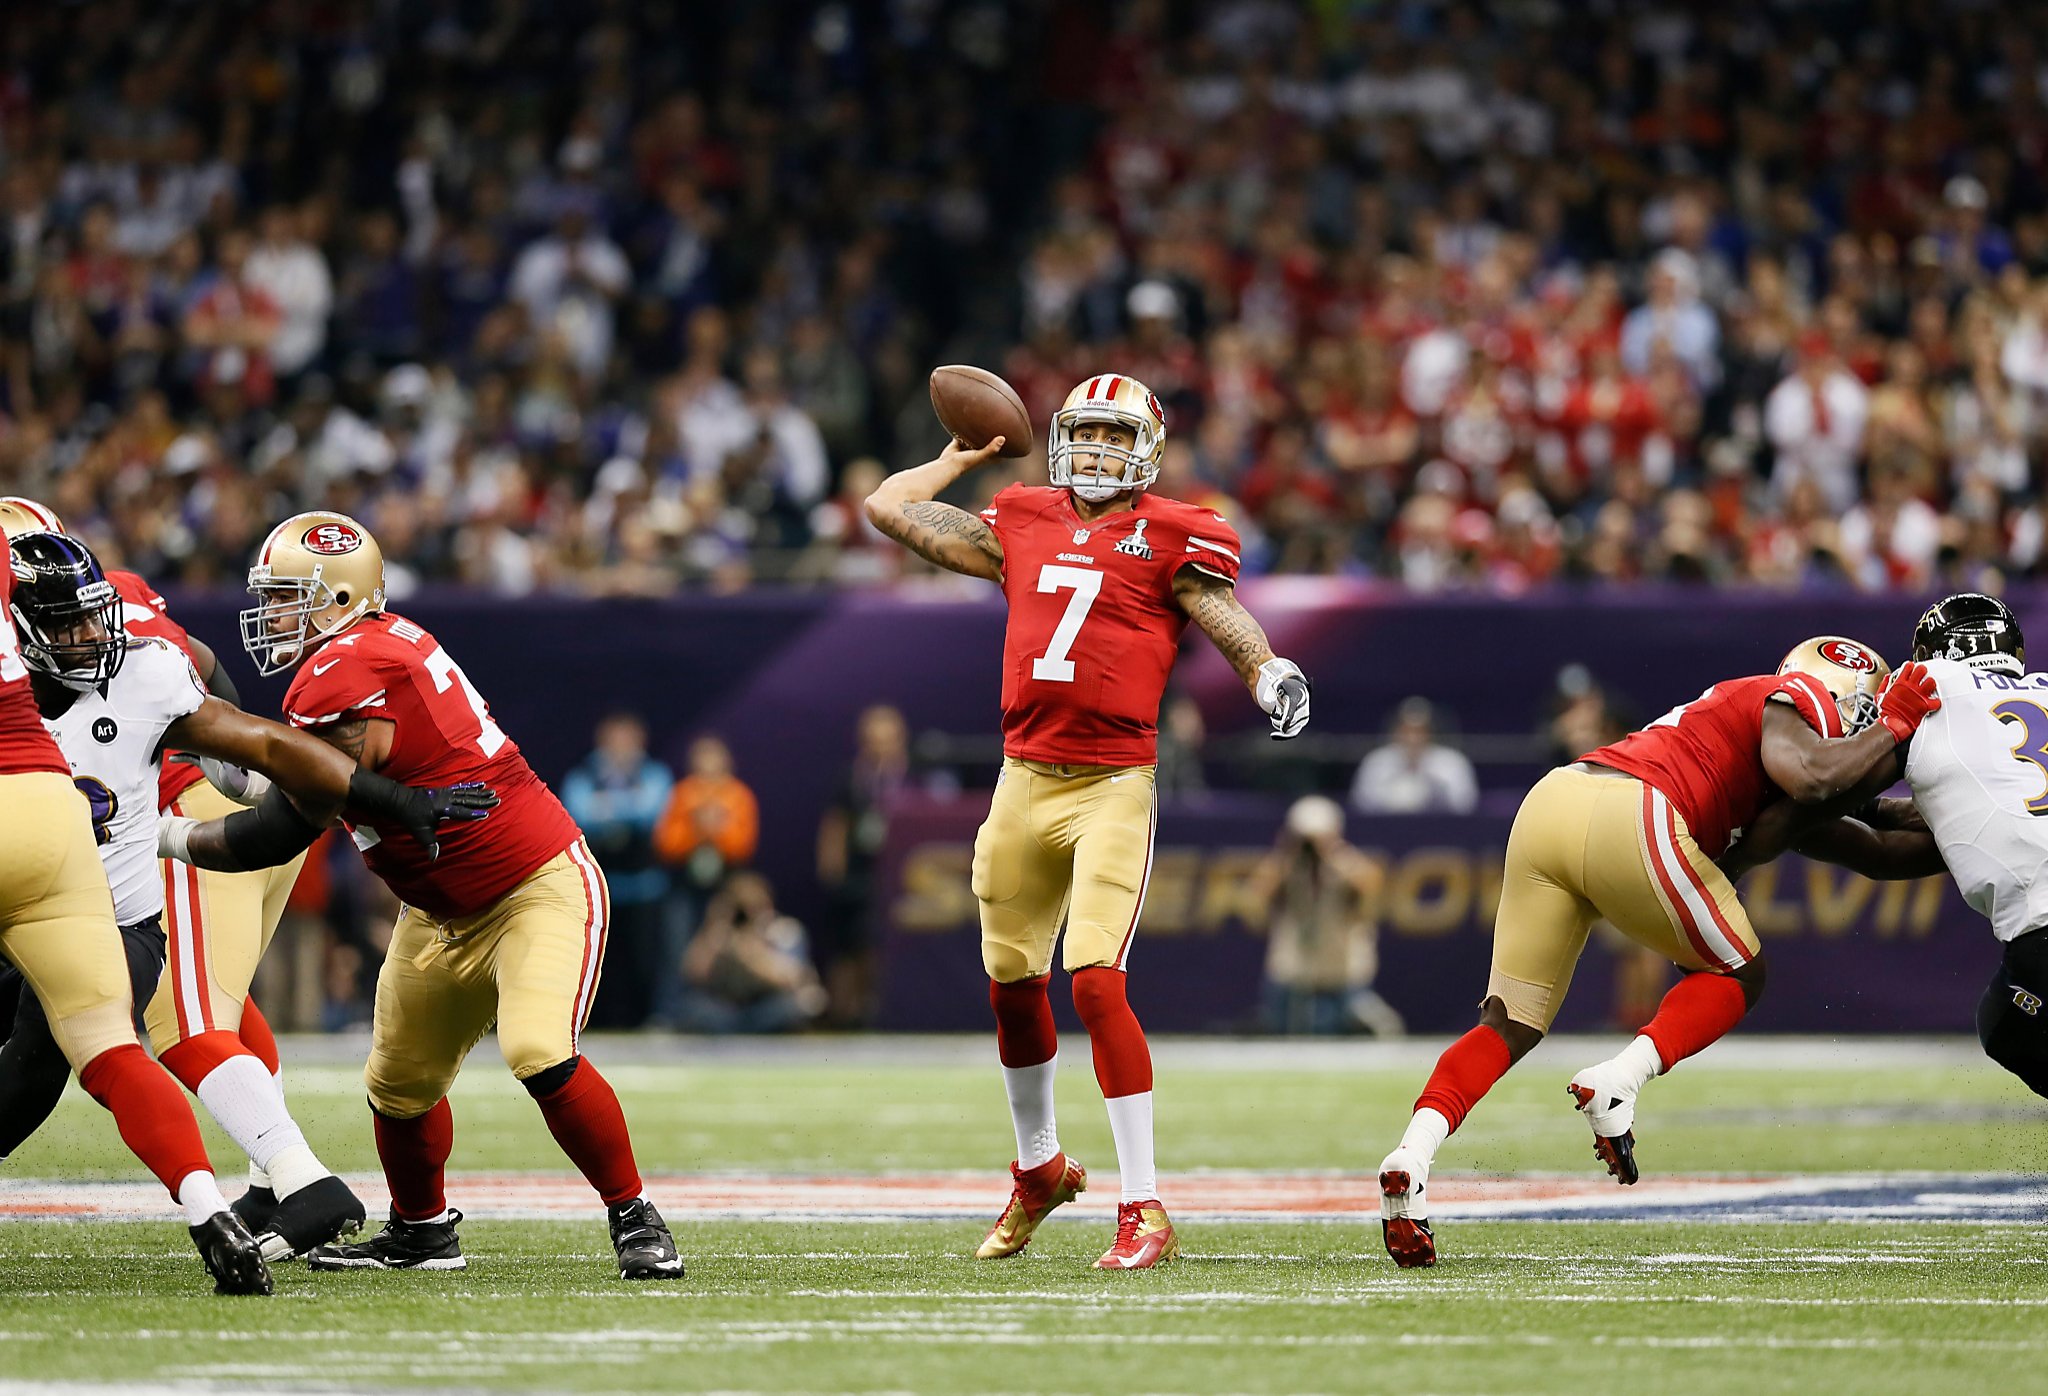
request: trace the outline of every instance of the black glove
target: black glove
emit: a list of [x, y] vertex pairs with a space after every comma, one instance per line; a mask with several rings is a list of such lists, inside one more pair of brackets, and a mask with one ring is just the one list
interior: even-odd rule
[[357, 770], [350, 780], [349, 806], [376, 821], [397, 824], [427, 849], [429, 860], [439, 858], [438, 827], [445, 822], [469, 822], [484, 819], [500, 802], [493, 788], [479, 781], [427, 788], [406, 786], [370, 771]]

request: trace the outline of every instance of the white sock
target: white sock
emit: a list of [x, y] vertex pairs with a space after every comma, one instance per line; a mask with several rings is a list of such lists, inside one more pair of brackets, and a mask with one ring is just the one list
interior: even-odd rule
[[201, 1080], [196, 1094], [220, 1126], [269, 1178], [280, 1199], [328, 1173], [311, 1152], [298, 1125], [289, 1114], [277, 1082], [257, 1058], [237, 1054], [218, 1065]]
[[1045, 1164], [1060, 1152], [1055, 1116], [1054, 1087], [1058, 1058], [1056, 1053], [1049, 1061], [1028, 1067], [1003, 1067], [1003, 1073], [1016, 1139], [1018, 1168], [1026, 1170]]
[[189, 1226], [201, 1225], [219, 1213], [228, 1210], [228, 1205], [211, 1171], [195, 1170], [180, 1181], [177, 1192], [177, 1200], [184, 1209]]
[[[248, 1171], [248, 1187], [275, 1191], [270, 1174], [252, 1159]], [[272, 1073], [282, 1098], [283, 1092], [283, 1077], [281, 1070]]]
[[1147, 1091], [1106, 1100], [1119, 1166], [1122, 1203], [1156, 1200], [1158, 1195], [1153, 1132], [1153, 1092]]
[[1434, 1156], [1450, 1132], [1450, 1124], [1447, 1117], [1434, 1108], [1424, 1107], [1416, 1110], [1401, 1140], [1400, 1146], [1420, 1155], [1427, 1162], [1433, 1162]]
[[1646, 1036], [1638, 1035], [1625, 1049], [1610, 1060], [1610, 1064], [1625, 1072], [1638, 1090], [1650, 1080], [1664, 1071], [1661, 1056], [1654, 1042]]

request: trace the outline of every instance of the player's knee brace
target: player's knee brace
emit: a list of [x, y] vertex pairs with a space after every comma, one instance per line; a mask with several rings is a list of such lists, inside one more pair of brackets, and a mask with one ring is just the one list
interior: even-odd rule
[[522, 1079], [522, 1084], [532, 1097], [539, 1099], [552, 1095], [568, 1083], [581, 1063], [581, 1055], [573, 1055], [568, 1058]]

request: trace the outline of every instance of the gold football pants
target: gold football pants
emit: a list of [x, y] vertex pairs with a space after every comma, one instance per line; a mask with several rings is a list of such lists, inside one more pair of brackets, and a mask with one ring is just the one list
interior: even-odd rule
[[1509, 1019], [1546, 1031], [1555, 1018], [1594, 919], [1604, 917], [1629, 938], [1654, 949], [1687, 970], [1726, 973], [1739, 968], [1758, 953], [1758, 940], [1729, 880], [1694, 841], [1682, 817], [1661, 792], [1634, 777], [1591, 774], [1566, 768], [1551, 771], [1531, 790], [1518, 811], [1507, 846], [1502, 892], [1496, 921], [1488, 996], [1502, 998]]
[[599, 980], [609, 915], [609, 896], [604, 877], [581, 838], [483, 912], [443, 922], [409, 905], [401, 911], [378, 979], [365, 1083], [373, 1108], [396, 1119], [424, 1114], [446, 1094], [467, 1054], [495, 1022], [503, 1057], [517, 1079], [526, 1079], [577, 1054], [577, 1040]]
[[[167, 969], [146, 1011], [145, 1022], [152, 1044], [159, 1053], [180, 1042], [210, 1030], [237, 1031], [253, 975], [276, 930], [307, 855], [303, 853], [279, 867], [234, 873], [204, 870], [170, 859], [163, 860]], [[222, 818], [243, 808], [203, 780], [183, 792], [169, 809], [172, 814], [203, 820]]]
[[991, 979], [1005, 983], [1049, 974], [1054, 945], [1064, 927], [1063, 965], [1069, 972], [1093, 966], [1125, 968], [1150, 873], [1156, 820], [1154, 767], [1059, 766], [1005, 758], [988, 817], [976, 835], [971, 886], [980, 904], [984, 966]]
[[127, 962], [106, 877], [98, 853], [87, 803], [68, 776], [47, 772], [0, 775], [0, 953], [15, 965], [40, 1001], [54, 1040], [77, 1072], [106, 1050], [135, 1042]]

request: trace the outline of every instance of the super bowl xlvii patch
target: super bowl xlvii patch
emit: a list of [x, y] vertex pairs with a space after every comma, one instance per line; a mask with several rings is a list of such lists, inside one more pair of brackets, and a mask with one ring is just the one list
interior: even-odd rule
[[1142, 517], [1135, 522], [1132, 533], [1114, 545], [1114, 551], [1150, 560], [1154, 554], [1144, 536], [1148, 521]]

